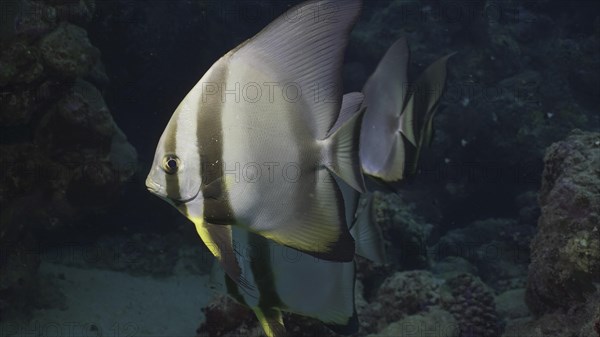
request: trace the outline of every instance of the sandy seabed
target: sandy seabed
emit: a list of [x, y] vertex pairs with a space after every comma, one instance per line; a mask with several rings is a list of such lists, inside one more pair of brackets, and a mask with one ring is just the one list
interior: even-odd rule
[[196, 275], [184, 272], [179, 272], [167, 277], [134, 276], [129, 273], [90, 268], [81, 268], [46, 262], [42, 262], [39, 272], [40, 278], [53, 279], [54, 288], [46, 291], [60, 291], [64, 296], [64, 302], [56, 308], [35, 311], [31, 320], [24, 322], [0, 322], [0, 337], [45, 337], [106, 336], [110, 337], [159, 336], [180, 337], [196, 335], [195, 331], [204, 318], [201, 310], [208, 302], [214, 293], [208, 288], [208, 275]]

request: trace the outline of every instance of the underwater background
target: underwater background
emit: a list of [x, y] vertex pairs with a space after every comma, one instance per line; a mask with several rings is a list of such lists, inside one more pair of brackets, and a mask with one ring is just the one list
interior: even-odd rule
[[[351, 35], [344, 66], [344, 92], [359, 91], [389, 46], [405, 33], [411, 50], [410, 79], [439, 57], [456, 51], [449, 61], [446, 89], [434, 122], [435, 135], [414, 176], [395, 187], [398, 193], [378, 192], [375, 198], [376, 220], [383, 230], [389, 263], [382, 266], [359, 260], [356, 304], [361, 327], [357, 336], [600, 336], [600, 5], [593, 1], [421, 1], [365, 0], [363, 12]], [[0, 0], [0, 336], [247, 336], [261, 333], [251, 312], [209, 288], [209, 275], [213, 258], [197, 236], [193, 226], [172, 207], [147, 192], [144, 183], [159, 138], [172, 113], [187, 92], [219, 57], [250, 37], [298, 1], [98, 0]], [[336, 336], [317, 321], [288, 314], [285, 319], [291, 336]]]

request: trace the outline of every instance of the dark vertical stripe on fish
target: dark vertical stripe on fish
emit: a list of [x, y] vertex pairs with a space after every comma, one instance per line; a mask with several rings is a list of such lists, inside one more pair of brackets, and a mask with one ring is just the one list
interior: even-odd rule
[[[166, 137], [164, 144], [164, 155], [177, 155], [177, 135], [178, 121], [176, 117], [172, 123], [167, 124]], [[168, 196], [176, 202], [177, 200], [181, 199], [180, 187], [179, 178], [179, 172], [174, 174], [165, 176], [166, 191]]]
[[[222, 107], [221, 98], [210, 97], [211, 100], [218, 100], [218, 102], [198, 102], [200, 109], [197, 119], [197, 136], [200, 164], [201, 188], [203, 199], [203, 216], [205, 221], [212, 224], [218, 224], [229, 225], [233, 224], [235, 220], [225, 184], [223, 153], [223, 146]], [[226, 87], [225, 81], [226, 75], [226, 71], [225, 67], [218, 67], [213, 70], [215, 74], [211, 76], [210, 81]]]

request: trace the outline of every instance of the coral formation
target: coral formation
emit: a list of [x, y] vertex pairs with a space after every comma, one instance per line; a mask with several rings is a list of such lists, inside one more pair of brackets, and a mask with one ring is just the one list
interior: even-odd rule
[[236, 302], [226, 295], [221, 295], [215, 297], [208, 306], [202, 309], [205, 319], [196, 332], [198, 337], [210, 337], [231, 336], [241, 335], [244, 333], [251, 335], [249, 332], [257, 328], [256, 324], [256, 320], [251, 310]]
[[82, 28], [72, 24], [67, 23], [63, 23], [40, 41], [39, 48], [44, 64], [58, 76], [66, 78], [74, 78], [81, 77], [87, 74], [97, 62], [100, 55], [98, 49], [92, 46], [87, 37], [86, 31]]
[[415, 214], [414, 210], [415, 206], [406, 202], [397, 194], [376, 192], [374, 196], [374, 208], [376, 223], [382, 229], [383, 235], [386, 241], [386, 250], [388, 257], [388, 261], [395, 264], [400, 269], [414, 269], [425, 268], [429, 266], [429, 258], [427, 254], [426, 244], [433, 227], [431, 224], [427, 224], [422, 218]]
[[502, 318], [506, 320], [512, 320], [520, 318], [528, 317], [530, 314], [529, 310], [524, 300], [525, 294], [525, 289], [523, 288], [514, 289], [508, 290], [500, 294], [495, 298], [496, 308], [498, 315]]
[[529, 224], [521, 225], [514, 219], [492, 219], [479, 220], [460, 228], [449, 231], [431, 248], [438, 261], [450, 258], [461, 258], [472, 264], [481, 278], [499, 291], [523, 287], [525, 283], [526, 270], [529, 259], [529, 239], [532, 235], [534, 229]]
[[487, 287], [482, 281], [470, 274], [462, 274], [446, 281], [445, 288], [446, 286], [452, 296], [442, 296], [443, 307], [447, 310], [455, 317], [458, 322], [461, 337], [471, 337], [488, 336], [490, 337], [501, 336], [502, 329], [498, 315], [496, 311], [493, 293]]
[[[420, 333], [433, 333], [437, 336], [474, 337], [485, 336], [500, 336], [502, 329], [501, 321], [496, 311], [493, 293], [476, 277], [469, 274], [461, 274], [444, 281], [423, 270], [417, 271], [397, 272], [386, 279], [371, 300], [365, 301], [362, 297], [362, 287], [359, 280], [356, 290], [356, 306], [360, 324], [359, 331], [355, 336], [420, 336]], [[251, 335], [260, 329], [251, 311], [224, 296], [219, 296], [204, 311], [206, 317], [198, 331], [199, 337]], [[291, 314], [284, 314], [284, 320], [287, 328], [292, 336], [338, 336], [316, 320]]]
[[416, 314], [439, 303], [439, 284], [443, 281], [437, 280], [429, 271], [408, 271], [406, 272], [397, 272], [386, 279], [377, 291], [377, 295], [373, 299], [360, 315], [361, 329], [370, 333], [380, 331], [391, 323], [398, 321], [408, 315]]
[[[248, 308], [234, 301], [230, 298], [224, 295], [220, 295], [215, 297], [211, 303], [202, 310], [206, 318], [196, 332], [196, 337], [227, 337], [250, 336], [261, 336], [263, 332], [253, 312]], [[283, 318], [288, 334], [295, 337], [337, 337], [338, 335], [327, 328], [324, 324], [317, 320], [289, 313], [284, 313]]]
[[435, 307], [418, 314], [408, 316], [397, 322], [392, 323], [378, 333], [369, 335], [366, 337], [386, 337], [391, 336], [414, 337], [428, 336], [445, 337], [460, 337], [459, 332], [458, 323], [452, 315], [446, 311]]
[[531, 243], [532, 256], [529, 271], [526, 298], [529, 308], [538, 315], [561, 308], [567, 309], [585, 301], [589, 294], [597, 291], [594, 282], [600, 282], [600, 246], [599, 242], [600, 204], [600, 134], [576, 131], [565, 140], [554, 144], [547, 151], [540, 195], [541, 215], [538, 224], [539, 231]]
[[[73, 2], [69, 1], [48, 0], [44, 1], [14, 1], [16, 26], [0, 38], [0, 207], [0, 246], [3, 250], [0, 262], [0, 294], [35, 293], [36, 285], [34, 281], [40, 256], [40, 239], [43, 235], [60, 229], [82, 217], [105, 209], [116, 201], [115, 197], [125, 182], [134, 174], [137, 164], [137, 153], [124, 134], [116, 125], [98, 89], [84, 78], [102, 78], [99, 50], [90, 43], [85, 29], [67, 21], [85, 24], [91, 17], [94, 6], [94, 0]], [[27, 311], [16, 307], [26, 302], [12, 296], [4, 296], [0, 310], [5, 318], [7, 312]]]
[[540, 336], [565, 337], [598, 337], [598, 330], [594, 327], [600, 316], [600, 295], [596, 292], [586, 298], [585, 302], [573, 307], [569, 310], [559, 310], [545, 314], [535, 319], [518, 319], [508, 322], [503, 337]]

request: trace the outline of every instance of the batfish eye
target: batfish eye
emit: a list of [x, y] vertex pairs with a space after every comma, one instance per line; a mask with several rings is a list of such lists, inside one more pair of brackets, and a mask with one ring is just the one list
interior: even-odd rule
[[180, 167], [180, 160], [177, 156], [173, 155], [168, 155], [163, 158], [163, 162], [162, 167], [164, 171], [168, 174], [175, 174], [178, 170]]

